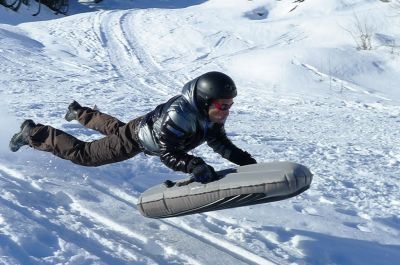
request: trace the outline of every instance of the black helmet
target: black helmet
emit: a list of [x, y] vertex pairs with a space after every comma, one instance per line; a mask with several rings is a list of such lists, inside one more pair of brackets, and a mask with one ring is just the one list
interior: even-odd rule
[[208, 113], [208, 108], [210, 104], [212, 99], [231, 99], [237, 96], [237, 91], [236, 86], [233, 80], [227, 75], [223, 73], [214, 71], [215, 72], [209, 72], [202, 75], [197, 78], [195, 89], [195, 93], [196, 97], [197, 105], [200, 111], [207, 115]]

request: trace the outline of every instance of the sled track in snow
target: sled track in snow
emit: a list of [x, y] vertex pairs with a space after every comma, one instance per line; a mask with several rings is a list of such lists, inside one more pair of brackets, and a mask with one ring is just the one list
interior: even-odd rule
[[[149, 259], [157, 264], [161, 264], [167, 261], [160, 256], [161, 255], [156, 255], [148, 249], [147, 244], [152, 243], [153, 246], [158, 244], [161, 248], [165, 249], [168, 248], [161, 243], [158, 243], [149, 242], [147, 238], [143, 235], [137, 233], [129, 228], [119, 224], [112, 220], [88, 209], [79, 204], [79, 201], [75, 200], [72, 206], [73, 209], [89, 219], [91, 223], [100, 224], [104, 232], [105, 236], [115, 235], [111, 238], [120, 238], [121, 245], [125, 246], [127, 245], [134, 246], [136, 250]], [[183, 263], [190, 263], [195, 264], [196, 262], [189, 257], [180, 254], [178, 255], [171, 255], [175, 261], [179, 261]]]
[[189, 235], [217, 248], [246, 263], [247, 264], [259, 264], [272, 265], [276, 264], [253, 253], [242, 247], [230, 242], [223, 239], [219, 239], [217, 236], [194, 228], [189, 224], [179, 219], [174, 219], [170, 220], [163, 220], [161, 221], [169, 224]]
[[[143, 11], [138, 11], [133, 15], [129, 14], [125, 14], [121, 19], [120, 28], [121, 34], [127, 42], [129, 46], [133, 51], [138, 59], [144, 71], [144, 79], [145, 83], [149, 83], [154, 90], [154, 85], [159, 87], [161, 86], [161, 92], [165, 95], [171, 95], [171, 90], [175, 89], [172, 85], [176, 85], [176, 79], [171, 77], [163, 71], [159, 64], [155, 61], [153, 57], [149, 54], [140, 42], [138, 38], [139, 34], [135, 29], [145, 25], [138, 23], [142, 21]], [[160, 93], [160, 89], [156, 89], [158, 93]], [[173, 74], [170, 71], [169, 74]]]
[[[98, 43], [100, 43], [102, 48], [106, 51], [108, 63], [110, 64], [111, 68], [114, 72], [115, 76], [115, 78], [119, 79], [123, 77], [116, 63], [113, 59], [109, 50], [111, 49], [109, 41], [109, 39], [105, 30], [108, 26], [107, 27], [108, 19], [105, 23], [105, 17], [111, 16], [113, 12], [117, 12], [115, 11], [99, 11], [94, 14], [91, 22], [92, 24], [92, 31], [95, 32], [97, 39]], [[95, 53], [97, 53], [96, 50]]]
[[141, 87], [146, 86], [148, 93], [154, 96], [154, 94], [170, 95], [173, 88], [177, 85], [175, 79], [164, 73], [160, 67], [147, 51], [144, 49], [136, 36], [138, 34], [134, 29], [141, 26], [139, 22], [141, 18], [141, 12], [136, 11], [101, 11], [96, 13], [92, 23], [93, 30], [96, 34], [99, 41], [108, 54], [108, 59], [118, 79], [122, 79], [132, 87], [132, 89], [137, 89], [140, 93], [147, 92]]
[[[232, 243], [224, 239], [220, 239], [215, 235], [191, 227], [191, 225], [184, 221], [184, 217], [182, 218], [160, 219], [157, 221], [170, 226], [171, 226], [193, 238], [194, 238], [214, 247], [215, 248], [247, 264], [276, 264], [255, 254], [252, 252], [234, 243]], [[137, 209], [136, 204], [138, 197], [133, 196], [126, 194], [122, 196], [111, 191], [107, 188], [91, 182], [91, 186], [100, 191], [116, 199], [132, 208]], [[219, 220], [223, 222], [225, 221]]]

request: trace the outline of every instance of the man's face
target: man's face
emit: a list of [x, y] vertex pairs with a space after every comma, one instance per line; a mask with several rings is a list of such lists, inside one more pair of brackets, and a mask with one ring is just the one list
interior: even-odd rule
[[229, 110], [233, 103], [233, 99], [216, 99], [218, 100], [213, 100], [210, 105], [208, 115], [209, 113], [209, 118], [211, 122], [219, 123], [223, 124], [226, 120], [229, 115]]

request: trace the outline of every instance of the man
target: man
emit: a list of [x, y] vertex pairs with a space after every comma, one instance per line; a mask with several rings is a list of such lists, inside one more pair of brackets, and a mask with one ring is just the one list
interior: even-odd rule
[[229, 110], [233, 103], [233, 99], [237, 94], [236, 86], [230, 77], [220, 72], [208, 72], [187, 83], [182, 90], [182, 94], [172, 98], [149, 113], [125, 124], [117, 119], [94, 109], [83, 107], [75, 101], [69, 105], [65, 119], [69, 121], [76, 120], [86, 127], [98, 131], [107, 137], [91, 142], [84, 142], [62, 131], [46, 125], [36, 124], [31, 120], [24, 121], [21, 126], [21, 131], [14, 135], [10, 142], [10, 148], [14, 153], [23, 146], [28, 145], [39, 150], [50, 152], [61, 158], [69, 160], [77, 164], [87, 166], [98, 166], [121, 161], [131, 158], [141, 152], [158, 156], [165, 165], [174, 170], [192, 174], [195, 180], [202, 183], [206, 183], [219, 178], [212, 167], [206, 164], [202, 158], [188, 154], [187, 152], [206, 142], [213, 150], [232, 162], [239, 165], [253, 164], [257, 162], [251, 155], [235, 146], [227, 137], [223, 126], [229, 114]]

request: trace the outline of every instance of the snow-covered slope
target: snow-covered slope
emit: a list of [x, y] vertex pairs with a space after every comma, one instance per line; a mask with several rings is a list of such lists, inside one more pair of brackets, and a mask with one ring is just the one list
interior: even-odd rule
[[[30, 17], [29, 9], [15, 15], [0, 6], [0, 126], [0, 263], [5, 264], [382, 264], [396, 264], [400, 258], [400, 146], [399, 141], [400, 109], [400, 49], [393, 44], [400, 42], [398, 14], [389, 3], [372, 0], [330, 0], [326, 1], [308, 0], [297, 4], [292, 1], [243, 0], [177, 1], [110, 1], [95, 7], [72, 5], [72, 15], [60, 18], [45, 10], [42, 19]], [[311, 190], [295, 198], [285, 201], [163, 220], [146, 219], [138, 213], [135, 204], [140, 192], [167, 179], [177, 179], [185, 177], [166, 168], [157, 158], [140, 155], [128, 161], [96, 168], [79, 167], [48, 154], [25, 148], [16, 153], [8, 152], [8, 141], [23, 119], [31, 118], [38, 122], [55, 126], [85, 140], [97, 139], [102, 136], [75, 123], [67, 123], [63, 118], [68, 104], [74, 99], [85, 105], [96, 105], [103, 111], [126, 121], [145, 113], [179, 92], [185, 82], [209, 70], [224, 71], [233, 77], [239, 88], [239, 95], [226, 125], [229, 136], [237, 145], [253, 154], [258, 161], [289, 160], [307, 165], [315, 173]], [[355, 16], [365, 24], [373, 25], [373, 50], [358, 50], [349, 30], [354, 33]], [[233, 166], [203, 146], [193, 151], [217, 169]]]

